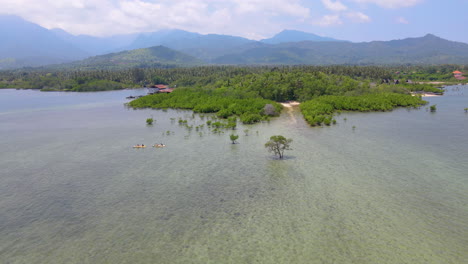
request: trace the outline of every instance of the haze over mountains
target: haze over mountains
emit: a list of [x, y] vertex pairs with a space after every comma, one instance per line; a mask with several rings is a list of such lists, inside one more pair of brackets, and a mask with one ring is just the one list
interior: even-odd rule
[[120, 35], [109, 37], [96, 37], [83, 35], [75, 36], [60, 29], [49, 30], [16, 16], [0, 15], [0, 33], [2, 37], [0, 44], [0, 69], [14, 68], [74, 62], [56, 67], [118, 68], [125, 67], [145, 67], [188, 66], [206, 64], [252, 64], [256, 65], [273, 64], [363, 64], [367, 65], [380, 64], [442, 64], [449, 63], [464, 64], [468, 63], [468, 44], [446, 40], [430, 34], [423, 37], [389, 41], [379, 41], [356, 43], [324, 37], [309, 33], [292, 30], [284, 30], [271, 38], [257, 41], [235, 36], [212, 34], [205, 35], [181, 30], [163, 30], [155, 32], [135, 34]]

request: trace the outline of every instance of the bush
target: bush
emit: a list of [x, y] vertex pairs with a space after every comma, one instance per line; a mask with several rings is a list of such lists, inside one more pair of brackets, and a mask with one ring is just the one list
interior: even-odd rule
[[231, 142], [232, 140], [232, 144], [235, 144], [237, 139], [240, 137], [237, 135], [231, 134], [230, 137]]

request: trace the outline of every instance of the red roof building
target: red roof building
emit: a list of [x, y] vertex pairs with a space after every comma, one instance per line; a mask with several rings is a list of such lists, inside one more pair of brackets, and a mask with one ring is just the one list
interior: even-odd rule
[[153, 86], [155, 88], [162, 89], [166, 89], [170, 87], [168, 85], [158, 84]]
[[458, 74], [463, 74], [463, 73], [457, 70], [458, 71], [454, 71], [453, 74], [457, 75]]

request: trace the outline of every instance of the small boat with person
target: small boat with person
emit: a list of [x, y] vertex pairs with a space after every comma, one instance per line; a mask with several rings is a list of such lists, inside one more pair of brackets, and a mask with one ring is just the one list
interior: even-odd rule
[[147, 147], [143, 144], [139, 145], [141, 144], [136, 144], [138, 145], [133, 146], [133, 148], [145, 148]]
[[166, 145], [161, 143], [159, 144], [154, 144], [153, 147], [160, 148], [162, 148], [166, 146]]

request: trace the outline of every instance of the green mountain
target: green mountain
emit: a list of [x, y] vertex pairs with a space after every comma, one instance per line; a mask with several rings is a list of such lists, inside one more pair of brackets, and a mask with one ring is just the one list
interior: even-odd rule
[[126, 49], [131, 50], [131, 49], [144, 48], [161, 45], [199, 58], [207, 62], [217, 57], [230, 53], [238, 47], [250, 43], [255, 43], [255, 41], [240, 37], [226, 35], [210, 34], [204, 35], [197, 33], [173, 29], [175, 30], [165, 30], [149, 33], [140, 34], [131, 45], [127, 46]]
[[71, 67], [83, 69], [115, 69], [132, 68], [136, 67], [140, 68], [157, 67], [195, 66], [203, 64], [202, 61], [194, 57], [168, 48], [163, 46], [156, 46], [154, 47], [137, 49], [133, 50], [91, 57], [84, 60], [79, 61], [67, 64], [57, 65], [53, 67], [67, 68], [71, 68]]
[[378, 41], [358, 43], [344, 42], [323, 42], [309, 41], [260, 46], [249, 49], [239, 49], [238, 52], [218, 57], [214, 62], [220, 64], [300, 64], [319, 65], [342, 64], [364, 65], [387, 64], [464, 64], [468, 63], [468, 44], [450, 41], [429, 34], [423, 37], [399, 40], [385, 41]]

